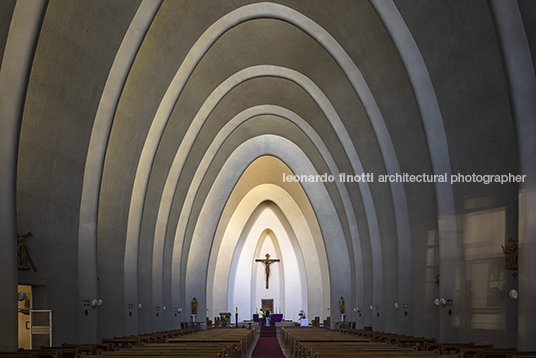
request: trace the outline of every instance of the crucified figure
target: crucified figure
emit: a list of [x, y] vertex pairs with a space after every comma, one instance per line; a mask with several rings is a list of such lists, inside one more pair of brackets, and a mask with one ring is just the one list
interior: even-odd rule
[[261, 262], [265, 264], [266, 284], [266, 289], [270, 288], [269, 287], [269, 281], [268, 281], [270, 270], [270, 264], [271, 264], [275, 262], [280, 262], [280, 259], [270, 259], [270, 255], [268, 253], [265, 255], [266, 259], [258, 259], [254, 260], [257, 262]]

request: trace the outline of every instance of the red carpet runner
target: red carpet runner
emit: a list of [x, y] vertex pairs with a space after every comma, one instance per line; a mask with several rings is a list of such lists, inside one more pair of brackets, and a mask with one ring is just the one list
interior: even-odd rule
[[277, 338], [276, 333], [276, 326], [271, 326], [269, 327], [261, 327], [261, 331], [259, 339], [252, 353], [252, 358], [264, 358], [285, 357], [282, 351]]

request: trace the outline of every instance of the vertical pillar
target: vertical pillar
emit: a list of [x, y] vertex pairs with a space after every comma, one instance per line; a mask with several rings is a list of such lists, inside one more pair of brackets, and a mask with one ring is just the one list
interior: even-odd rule
[[[0, 317], [2, 317], [2, 324], [0, 324], [0, 351], [15, 351], [18, 347], [18, 342], [17, 325], [18, 325], [16, 293], [17, 287], [17, 279], [16, 224], [15, 195], [15, 173], [16, 161], [15, 156], [7, 154], [11, 151], [6, 149], [13, 147], [13, 142], [17, 142], [16, 137], [9, 138], [8, 133], [13, 133], [1, 119], [0, 121], [0, 167], [3, 168], [0, 172], [0, 181], [2, 184], [0, 187], [0, 240], [0, 283]], [[2, 105], [3, 100], [0, 100], [0, 107], [4, 108]]]
[[536, 81], [531, 54], [518, 2], [511, 1], [491, 0], [490, 7], [494, 17], [499, 44], [502, 51], [504, 66], [506, 71], [512, 110], [518, 136], [519, 174], [526, 175], [525, 181], [519, 185], [519, 289], [518, 322], [518, 347], [522, 350], [536, 350], [534, 335], [536, 328], [536, 310], [534, 278], [536, 273], [536, 263], [533, 258], [536, 253], [536, 221], [533, 216], [536, 211], [536, 167], [533, 162], [536, 155], [536, 144], [533, 140], [536, 136], [536, 123], [533, 119], [536, 115], [536, 105], [534, 101], [536, 94]]
[[18, 280], [16, 243], [17, 236], [16, 229], [16, 190], [17, 158], [21, 120], [29, 75], [37, 38], [41, 25], [46, 5], [46, 0], [24, 2], [18, 1], [15, 6], [7, 40], [3, 59], [0, 69], [0, 132], [0, 181], [0, 244], [2, 248], [0, 255], [0, 313], [2, 320], [0, 327], [0, 351], [16, 350], [18, 346], [18, 322], [16, 293]]

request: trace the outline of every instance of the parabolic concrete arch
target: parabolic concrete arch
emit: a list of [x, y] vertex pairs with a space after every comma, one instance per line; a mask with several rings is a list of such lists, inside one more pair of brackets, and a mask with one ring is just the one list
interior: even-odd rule
[[[449, 177], [451, 174], [450, 155], [448, 149], [447, 138], [439, 105], [426, 65], [415, 41], [396, 6], [392, 0], [384, 1], [372, 0], [371, 3], [378, 14], [383, 20], [386, 27], [401, 56], [414, 90], [428, 142], [432, 165], [434, 173], [446, 173]], [[441, 252], [444, 257], [450, 257], [455, 254], [458, 246], [454, 235], [456, 228], [454, 196], [452, 186], [445, 183], [435, 183], [435, 187], [438, 206], [438, 214], [440, 218], [439, 233]], [[449, 260], [442, 260], [441, 275], [446, 277], [441, 286], [441, 296], [454, 291], [456, 276], [449, 273], [455, 271], [455, 263]], [[411, 257], [406, 257], [410, 242], [409, 237], [399, 237], [400, 243], [399, 267], [405, 266], [411, 261]], [[400, 280], [400, 290], [405, 293], [401, 297], [407, 297], [410, 293]], [[445, 341], [453, 339], [452, 333], [448, 332], [442, 336]], [[397, 191], [393, 191], [393, 195], [397, 195]]]
[[[242, 112], [228, 122], [221, 132], [217, 135], [199, 166], [193, 179], [183, 207], [183, 213], [180, 218], [176, 236], [180, 244], [187, 222], [187, 218], [198, 189], [210, 164], [220, 147], [228, 136], [242, 123], [250, 118], [264, 114], [270, 114], [283, 117], [297, 124], [307, 135], [319, 150], [333, 175], [337, 176], [339, 172], [329, 152], [318, 135], [304, 120], [294, 113], [281, 107], [270, 105], [264, 105], [250, 108]], [[362, 305], [364, 301], [364, 294], [363, 283], [365, 272], [363, 268], [360, 243], [358, 239], [354, 212], [349, 201], [346, 187], [338, 181], [335, 181], [346, 209], [346, 215], [351, 225], [354, 237], [352, 241], [355, 255], [356, 269], [356, 289], [357, 293], [356, 302]], [[163, 240], [164, 233], [159, 235], [158, 229], [165, 230], [167, 222], [159, 220], [155, 237], [155, 255], [162, 255], [161, 251], [156, 250], [157, 243]], [[163, 204], [171, 205], [171, 191], [167, 194], [173, 185], [167, 185], [161, 203], [161, 209]], [[155, 285], [161, 281], [156, 280], [152, 283], [156, 291], [153, 296], [157, 297], [158, 292], [162, 292], [162, 287]], [[179, 259], [182, 245], [176, 243], [174, 257]], [[161, 267], [155, 267], [154, 273], [155, 277], [161, 276]], [[179, 276], [180, 268], [178, 259], [173, 272]], [[218, 233], [213, 241], [213, 248], [217, 248], [219, 244]], [[152, 265], [156, 266], [159, 261], [155, 258]], [[209, 282], [213, 271], [209, 269]], [[160, 216], [166, 218], [169, 214]], [[159, 245], [163, 245], [162, 241]]]
[[[3, 169], [0, 175], [0, 181], [5, 184], [0, 187], [0, 197], [2, 198], [0, 206], [0, 218], [6, 234], [0, 241], [4, 252], [16, 252], [16, 243], [13, 239], [17, 233], [16, 204], [16, 192], [17, 154], [23, 109], [24, 97], [27, 90], [29, 73], [34, 52], [34, 48], [46, 7], [46, 1], [37, 1], [30, 3], [17, 3], [11, 24], [10, 35], [5, 48], [5, 52], [0, 67], [0, 105], [2, 109], [0, 116], [0, 121], [2, 128], [0, 139], [2, 155], [0, 161]], [[7, 280], [2, 287], [0, 298], [3, 302], [10, 302], [6, 310], [1, 313], [11, 312], [3, 318], [4, 323], [0, 329], [0, 335], [7, 342], [16, 340], [16, 331], [10, 328], [17, 326], [16, 303], [8, 298], [17, 286], [16, 256], [12, 255], [7, 259], [3, 259], [0, 267]]]
[[[300, 148], [286, 139], [272, 135], [263, 135], [253, 138], [240, 145], [229, 157], [219, 174], [212, 187], [200, 213], [198, 223], [195, 228], [186, 264], [185, 283], [185, 297], [196, 297], [202, 308], [206, 306], [206, 287], [204, 283], [207, 276], [207, 269], [211, 253], [206, 249], [212, 247], [212, 243], [218, 224], [218, 219], [228, 199], [234, 185], [239, 179], [245, 168], [255, 159], [264, 155], [271, 155], [279, 158], [288, 165], [293, 172], [297, 174], [318, 175], [312, 164]], [[323, 183], [301, 183], [317, 215], [326, 250], [330, 272], [331, 294], [331, 306], [335, 306], [339, 296], [351, 297], [351, 288], [354, 282], [350, 266], [351, 247], [347, 247], [339, 220], [332, 220], [337, 215], [335, 210]]]
[[222, 297], [227, 296], [228, 282], [237, 247], [243, 246], [248, 235], [258, 235], [267, 228], [257, 228], [257, 232], [251, 233], [252, 227], [256, 222], [258, 211], [264, 209], [268, 200], [273, 204], [271, 209], [278, 218], [276, 228], [269, 227], [277, 236], [281, 232], [288, 236], [288, 247], [293, 249], [303, 262], [303, 266], [299, 265], [302, 276], [306, 279], [308, 277], [306, 289], [307, 305], [311, 313], [325, 316], [329, 315], [328, 307], [330, 307], [329, 294], [330, 281], [327, 255], [324, 245], [313, 238], [319, 234], [317, 226], [311, 228], [300, 207], [288, 192], [279, 186], [272, 184], [264, 184], [253, 187], [243, 198], [238, 206], [234, 211], [231, 219], [225, 225], [223, 237], [215, 236], [220, 242], [214, 244], [210, 259], [207, 287], [208, 307], [214, 307], [215, 313], [217, 307], [224, 307], [226, 303], [220, 303]]
[[[145, 36], [161, 4], [162, 0], [152, 1], [144, 0], [140, 5], [119, 48], [102, 93], [98, 109], [95, 118], [87, 154], [87, 158], [85, 166], [80, 208], [80, 221], [78, 239], [78, 251], [79, 265], [84, 268], [78, 271], [79, 281], [88, 283], [79, 287], [79, 300], [82, 301], [86, 297], [98, 297], [97, 278], [97, 227], [98, 205], [103, 167], [108, 142], [115, 112], [130, 70]], [[90, 324], [79, 324], [79, 336], [82, 342], [96, 340], [97, 332]], [[131, 267], [132, 271], [138, 271]]]
[[[160, 137], [178, 96], [196, 65], [213, 43], [228, 29], [243, 21], [267, 16], [284, 20], [297, 26], [315, 38], [332, 54], [348, 77], [364, 104], [376, 132], [384, 157], [387, 169], [390, 174], [399, 172], [395, 154], [386, 129], [376, 104], [359, 70], [337, 42], [318, 24], [296, 11], [281, 5], [270, 3], [259, 3], [242, 7], [221, 18], [208, 29], [193, 47], [168, 89], [154, 120], [141, 156], [135, 182], [129, 215], [125, 253], [125, 302], [135, 302], [137, 297], [136, 260], [138, 253], [138, 232], [142, 215], [145, 192], [152, 163]], [[364, 199], [367, 210], [367, 218], [371, 235], [371, 244], [373, 248], [374, 282], [374, 303], [382, 305], [382, 264], [381, 243], [375, 217], [373, 201], [365, 189]], [[408, 237], [407, 215], [403, 189], [399, 183], [391, 183], [396, 212], [399, 232], [399, 239]], [[162, 262], [160, 258], [163, 246], [161, 240], [155, 240], [154, 254], [158, 258], [152, 262], [155, 268], [153, 275], [153, 287], [161, 287], [162, 277], [160, 267]], [[360, 168], [357, 157], [350, 152], [350, 159], [357, 174]], [[153, 295], [156, 302], [161, 301], [161, 293], [156, 290]], [[349, 141], [348, 135], [343, 133], [342, 142]], [[407, 268], [404, 264], [400, 271], [401, 276]], [[411, 253], [406, 252], [402, 256], [408, 259]], [[163, 237], [159, 231], [155, 237]], [[180, 240], [175, 246], [181, 246]], [[381, 328], [381, 322], [375, 325]], [[167, 221], [166, 217], [158, 220]], [[185, 143], [187, 148], [192, 146]], [[397, 245], [404, 247], [408, 245]]]
[[[155, 250], [153, 254], [154, 282], [153, 287], [157, 291], [152, 295], [156, 298], [160, 296], [161, 288], [161, 266], [163, 253], [162, 248], [174, 191], [192, 144], [210, 113], [226, 94], [239, 84], [249, 79], [264, 76], [270, 76], [279, 77], [291, 80], [302, 87], [311, 95], [321, 108], [339, 136], [354, 168], [355, 173], [363, 173], [363, 169], [358, 156], [344, 127], [337, 113], [325, 95], [311, 80], [296, 71], [276, 66], [263, 65], [246, 68], [231, 76], [213, 91], [195, 117], [188, 131], [175, 156], [162, 196], [155, 234]], [[208, 151], [206, 157], [198, 168], [181, 213], [175, 236], [172, 273], [180, 277], [180, 263], [184, 234], [188, 222], [189, 214], [197, 189], [211, 161], [226, 138], [245, 120], [253, 115], [263, 113], [272, 113], [284, 116], [300, 126], [305, 133], [314, 141], [324, 157], [334, 175], [338, 175], [338, 171], [327, 149], [318, 136], [304, 120], [286, 110], [272, 106], [265, 106], [242, 112], [230, 121], [217, 136]], [[371, 243], [373, 250], [373, 267], [372, 274], [374, 278], [374, 302], [378, 305], [381, 301], [383, 276], [381, 248], [379, 237], [373, 236]], [[347, 213], [347, 218], [350, 223], [352, 239], [356, 253], [355, 259], [362, 268], [362, 261], [356, 221], [352, 206], [349, 201], [346, 189], [340, 182], [336, 181], [342, 197]], [[367, 182], [359, 182], [358, 184], [365, 199], [366, 217], [372, 232], [377, 232], [376, 214], [372, 197]], [[355, 303], [359, 305], [364, 303], [363, 275], [358, 275], [357, 286], [360, 297]], [[180, 290], [177, 281], [173, 280], [175, 293]]]
[[[307, 282], [303, 256], [299, 245], [288, 231], [288, 220], [285, 224], [285, 218], [272, 201], [265, 201], [257, 207], [241, 234], [233, 255], [229, 275], [227, 308], [230, 312], [238, 306], [240, 312], [247, 315], [256, 312], [258, 307], [262, 307], [261, 299], [273, 299], [273, 307], [272, 312], [282, 313], [284, 317], [293, 318], [302, 309], [307, 312], [308, 303]], [[267, 253], [271, 259], [280, 259], [266, 268], [263, 262], [257, 262], [258, 259], [265, 259]]]
[[536, 124], [534, 120], [536, 113], [536, 105], [534, 99], [536, 95], [536, 77], [533, 65], [533, 58], [521, 16], [521, 11], [518, 3], [509, 3], [494, 0], [490, 2], [490, 7], [497, 22], [498, 36], [507, 73], [512, 101], [512, 107], [516, 117], [516, 125], [519, 137], [520, 174], [527, 174], [528, 180], [522, 184], [519, 190], [520, 230], [519, 235], [520, 243], [523, 247], [519, 258], [521, 267], [519, 279], [520, 283], [519, 287], [524, 293], [519, 300], [520, 319], [518, 332], [520, 347], [534, 345], [533, 334], [536, 330], [536, 320], [529, 318], [536, 310], [536, 304], [532, 298], [536, 293], [535, 287], [531, 282], [535, 272], [531, 253], [536, 252], [536, 242], [529, 239], [535, 237], [536, 223], [534, 217], [527, 214], [536, 210], [536, 180], [535, 169], [533, 165], [536, 152], [536, 145], [534, 139], [536, 135]]
[[[161, 103], [150, 130], [141, 156], [135, 181], [129, 214], [127, 234], [127, 248], [125, 254], [125, 269], [128, 262], [136, 262], [139, 223], [141, 220], [144, 198], [150, 171], [159, 140], [176, 101], [189, 76], [202, 56], [223, 32], [239, 23], [253, 18], [268, 17], [278, 18], [298, 26], [315, 38], [332, 54], [348, 77], [365, 106], [370, 117], [381, 147], [388, 172], [392, 174], [400, 172], [394, 150], [384, 123], [378, 108], [359, 70], [342, 48], [322, 27], [298, 12], [284, 6], [271, 3], [260, 3], [245, 6], [234, 11], [223, 17], [212, 25], [201, 37], [193, 47], [183, 64], [178, 71]], [[383, 282], [383, 273], [380, 236], [377, 224], [374, 219], [373, 200], [365, 190], [364, 197], [365, 204], [368, 208], [367, 213], [367, 218], [371, 235], [371, 245], [373, 246], [374, 282]], [[400, 225], [399, 228], [407, 227], [407, 215], [403, 189], [399, 183], [391, 183], [392, 189], [398, 193], [393, 199], [403, 201], [395, 206]], [[132, 285], [137, 285], [134, 278], [124, 278], [129, 288], [125, 287], [125, 299], [130, 301], [137, 296], [136, 291]], [[376, 304], [382, 305], [383, 299], [383, 289], [381, 284], [376, 284], [374, 288], [374, 299]], [[349, 153], [350, 159], [356, 173], [364, 172], [354, 151]], [[344, 136], [343, 141], [350, 141], [348, 134], [343, 131]], [[191, 143], [185, 143], [185, 149], [191, 147]], [[381, 327], [381, 321], [377, 321], [376, 327]], [[125, 270], [125, 274], [130, 275], [131, 270]], [[403, 232], [403, 236], [407, 237], [407, 229]]]

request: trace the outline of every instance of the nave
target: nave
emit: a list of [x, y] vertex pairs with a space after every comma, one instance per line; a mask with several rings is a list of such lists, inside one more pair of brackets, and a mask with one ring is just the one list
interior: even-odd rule
[[294, 324], [263, 326], [224, 328], [215, 328], [204, 331], [196, 329], [186, 329], [102, 340], [100, 344], [64, 344], [60, 347], [43, 347], [33, 350], [20, 349], [16, 352], [0, 352], [0, 358], [81, 358], [95, 356], [102, 358], [154, 358], [158, 357], [179, 358], [191, 357], [196, 358], [360, 358], [368, 357], [379, 358], [436, 358], [445, 356], [459, 358], [536, 358], [536, 351], [520, 351], [516, 348], [495, 348], [493, 344], [478, 345], [472, 342], [460, 343], [437, 342], [435, 338], [419, 337], [352, 328], [330, 329], [326, 327], [301, 327], [296, 323]]
[[441, 342], [536, 351], [536, 35], [536, 0], [0, 0], [0, 351], [72, 344], [95, 344], [111, 337], [136, 337], [147, 332], [170, 332], [190, 326], [214, 333], [207, 321], [225, 314], [235, 321], [252, 320], [257, 313], [268, 308], [280, 322], [306, 317], [333, 330], [352, 323], [352, 328], [434, 339]]

